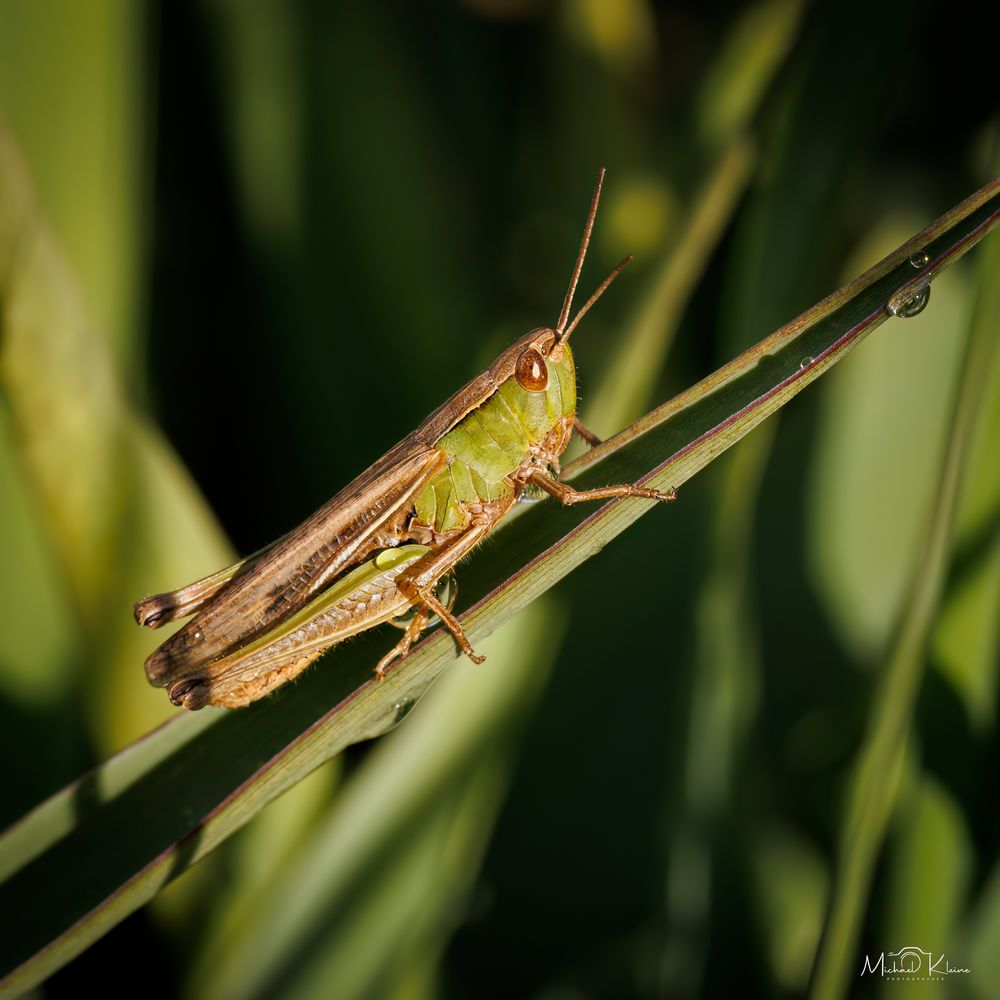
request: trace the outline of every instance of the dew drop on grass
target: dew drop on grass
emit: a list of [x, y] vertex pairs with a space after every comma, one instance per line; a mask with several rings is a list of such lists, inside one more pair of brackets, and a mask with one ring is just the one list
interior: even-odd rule
[[909, 263], [916, 269], [920, 269], [925, 266], [930, 262], [930, 257], [925, 251], [919, 251], [912, 254], [909, 259]]
[[887, 306], [889, 313], [900, 318], [911, 318], [919, 314], [926, 306], [930, 297], [930, 285], [926, 284], [916, 290], [914, 294], [905, 300], [899, 301], [896, 296], [891, 297]]
[[395, 714], [394, 722], [398, 723], [409, 714], [415, 703], [413, 699], [406, 699], [395, 704], [393, 710]]

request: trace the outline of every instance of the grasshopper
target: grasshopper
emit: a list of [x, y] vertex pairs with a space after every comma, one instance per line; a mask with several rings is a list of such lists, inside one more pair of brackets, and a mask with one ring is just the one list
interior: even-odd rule
[[393, 664], [404, 659], [423, 630], [439, 620], [470, 659], [480, 662], [441, 588], [455, 566], [502, 520], [516, 502], [540, 491], [565, 504], [629, 496], [669, 502], [676, 495], [629, 484], [579, 491], [559, 481], [559, 459], [575, 430], [592, 446], [599, 440], [578, 421], [574, 360], [568, 341], [576, 326], [632, 258], [621, 260], [570, 322], [570, 312], [594, 224], [604, 176], [600, 170], [571, 278], [556, 325], [534, 329], [503, 352], [492, 365], [434, 411], [420, 426], [289, 534], [247, 559], [178, 590], [140, 600], [133, 609], [138, 624], [154, 628], [180, 618], [195, 616], [151, 654], [144, 665], [151, 685], [165, 687], [172, 703], [194, 710], [207, 704], [242, 708], [296, 676], [328, 648], [350, 636], [409, 613], [402, 638], [378, 663], [374, 672], [380, 680]]

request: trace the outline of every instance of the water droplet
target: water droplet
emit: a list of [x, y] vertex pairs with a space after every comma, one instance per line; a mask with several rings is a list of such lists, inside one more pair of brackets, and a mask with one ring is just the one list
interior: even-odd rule
[[929, 255], [923, 251], [919, 251], [912, 254], [909, 259], [909, 263], [915, 268], [920, 269], [927, 265], [930, 261]]
[[930, 284], [928, 283], [915, 290], [908, 298], [902, 299], [898, 293], [889, 299], [887, 309], [891, 314], [900, 318], [911, 318], [923, 311], [929, 301], [930, 293]]
[[806, 369], [815, 363], [815, 359], [811, 356], [806, 356], [801, 359], [799, 366], [800, 369]]
[[414, 699], [406, 699], [394, 705], [394, 711], [395, 715], [394, 722], [399, 723], [412, 709], [415, 703]]
[[523, 486], [518, 498], [517, 502], [527, 504], [536, 503], [546, 498], [547, 494], [539, 487], [533, 483], [528, 483]]

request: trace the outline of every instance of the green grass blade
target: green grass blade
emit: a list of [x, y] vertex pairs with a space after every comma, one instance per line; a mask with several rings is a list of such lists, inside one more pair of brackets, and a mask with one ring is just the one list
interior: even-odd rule
[[950, 558], [953, 530], [966, 468], [985, 396], [997, 341], [995, 327], [989, 322], [973, 322], [933, 513], [913, 581], [884, 670], [880, 693], [873, 704], [867, 736], [860, 752], [840, 838], [837, 875], [827, 923], [819, 951], [812, 993], [819, 1000], [832, 1000], [846, 995], [850, 978], [857, 974], [853, 963], [875, 865], [897, 797], [905, 762], [915, 703], [924, 673], [928, 643], [936, 620]]
[[608, 427], [620, 427], [640, 415], [652, 393], [687, 303], [731, 217], [749, 178], [754, 159], [753, 143], [743, 136], [736, 136], [718, 158], [696, 199], [682, 232], [666, 255], [655, 279], [627, 333], [602, 377], [592, 402], [588, 402], [583, 413], [584, 422], [599, 435]]
[[[27, 819], [37, 834], [29, 863], [8, 854], [12, 875], [0, 889], [0, 908], [19, 917], [0, 942], [0, 963], [6, 987], [22, 989], [40, 981], [124, 916], [151, 898], [164, 883], [204, 856], [295, 781], [350, 744], [390, 729], [457, 655], [451, 638], [437, 630], [382, 682], [373, 682], [370, 669], [388, 640], [378, 630], [335, 652], [297, 684], [244, 711], [222, 714], [117, 794], [101, 795], [102, 774], [138, 752], [136, 745], [73, 785]], [[578, 486], [638, 480], [657, 487], [679, 486], [805, 387], [886, 319], [889, 297], [913, 287], [912, 252], [925, 249], [935, 272], [979, 241], [1000, 220], [1000, 181], [994, 181], [860, 277], [707, 378], [572, 464]], [[463, 620], [472, 641], [483, 638], [599, 550], [653, 506], [643, 501], [618, 501], [591, 511], [540, 504], [522, 513], [501, 531], [503, 545], [488, 545], [462, 570]], [[49, 836], [45, 831], [57, 799], [64, 815], [67, 798], [79, 806], [74, 827]], [[0, 840], [0, 853], [10, 851], [10, 834]], [[182, 717], [165, 730], [194, 725]], [[657, 513], [669, 531], [669, 509]]]
[[[143, 351], [137, 335], [145, 290], [143, 277], [147, 187], [152, 173], [145, 161], [148, 121], [144, 101], [148, 70], [143, 37], [154, 18], [144, 6], [118, 0], [69, 9], [55, 0], [34, 3], [9, 3], [0, 8], [0, 107], [20, 141], [53, 230], [74, 264], [89, 304], [93, 326], [102, 332], [116, 358], [131, 370]], [[70, 79], [74, 85], [59, 88], [59, 101], [39, 80]]]
[[[522, 730], [543, 689], [565, 624], [565, 615], [539, 601], [489, 640], [483, 651], [503, 664], [503, 670], [452, 671], [405, 724], [380, 743], [275, 885], [242, 912], [240, 931], [203, 955], [193, 978], [199, 995], [235, 997], [266, 995], [321, 975], [339, 984], [336, 995], [391, 995], [387, 983], [397, 980], [417, 957], [440, 949], [439, 933], [450, 929], [450, 918], [486, 843]], [[465, 800], [486, 791], [485, 811], [465, 809]], [[421, 862], [411, 866], [402, 859], [415, 849]], [[360, 987], [352, 994], [347, 985], [360, 977]], [[388, 890], [397, 882], [406, 883], [396, 893]], [[415, 869], [407, 879], [400, 869]]]

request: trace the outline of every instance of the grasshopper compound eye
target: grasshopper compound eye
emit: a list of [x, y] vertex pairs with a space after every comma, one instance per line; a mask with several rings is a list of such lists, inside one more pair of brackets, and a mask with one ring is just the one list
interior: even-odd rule
[[530, 392], [540, 392], [546, 389], [549, 379], [549, 373], [544, 359], [539, 351], [534, 348], [529, 348], [520, 355], [517, 361], [514, 374], [516, 379], [521, 387]]

